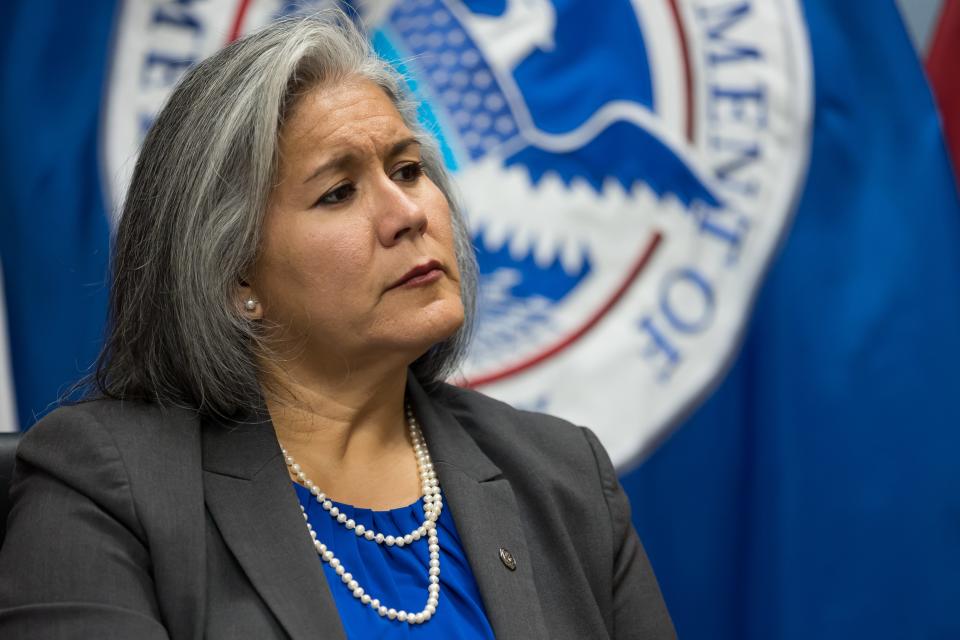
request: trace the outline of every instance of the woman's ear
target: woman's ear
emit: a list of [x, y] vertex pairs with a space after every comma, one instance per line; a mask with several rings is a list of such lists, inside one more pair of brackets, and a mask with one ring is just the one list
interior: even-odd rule
[[249, 320], [258, 320], [262, 319], [262, 306], [256, 295], [253, 287], [244, 279], [239, 279], [235, 297], [240, 312]]

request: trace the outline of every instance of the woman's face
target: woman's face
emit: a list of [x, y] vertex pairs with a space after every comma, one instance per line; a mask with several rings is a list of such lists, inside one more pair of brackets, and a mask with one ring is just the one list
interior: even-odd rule
[[357, 79], [333, 86], [317, 88], [301, 97], [281, 129], [279, 179], [271, 194], [263, 227], [260, 253], [249, 281], [249, 293], [260, 302], [255, 315], [282, 328], [283, 341], [296, 346], [295, 357], [313, 360], [314, 365], [355, 365], [399, 357], [411, 363], [432, 345], [452, 335], [464, 320], [449, 206], [441, 191], [421, 170], [419, 144], [384, 91], [367, 80]]

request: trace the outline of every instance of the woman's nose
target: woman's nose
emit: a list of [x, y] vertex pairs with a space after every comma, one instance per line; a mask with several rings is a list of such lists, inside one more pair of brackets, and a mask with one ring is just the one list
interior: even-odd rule
[[378, 188], [379, 193], [377, 199], [376, 205], [378, 209], [378, 233], [381, 243], [386, 246], [392, 246], [408, 235], [417, 236], [424, 234], [427, 223], [427, 216], [423, 206], [415, 196], [414, 189], [404, 187], [385, 176]]

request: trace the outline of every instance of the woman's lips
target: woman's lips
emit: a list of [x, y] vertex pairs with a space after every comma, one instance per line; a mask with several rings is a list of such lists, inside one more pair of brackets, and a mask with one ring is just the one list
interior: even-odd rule
[[422, 286], [434, 282], [445, 274], [441, 264], [437, 260], [432, 260], [428, 262], [413, 268], [389, 287], [391, 289], [401, 287], [413, 287]]
[[430, 271], [413, 277], [405, 281], [398, 286], [402, 287], [415, 287], [431, 283], [443, 276], [443, 271], [440, 269], [431, 269]]

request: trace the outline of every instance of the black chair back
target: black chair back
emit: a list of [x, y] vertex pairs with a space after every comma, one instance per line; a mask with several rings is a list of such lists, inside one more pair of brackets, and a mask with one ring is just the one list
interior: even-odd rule
[[10, 507], [10, 498], [9, 493], [12, 480], [16, 450], [21, 437], [21, 433], [0, 433], [0, 545], [2, 545], [5, 534], [7, 518]]

